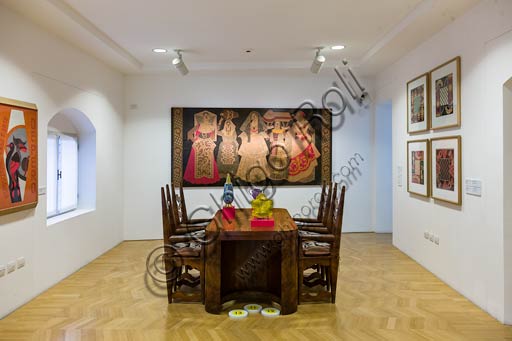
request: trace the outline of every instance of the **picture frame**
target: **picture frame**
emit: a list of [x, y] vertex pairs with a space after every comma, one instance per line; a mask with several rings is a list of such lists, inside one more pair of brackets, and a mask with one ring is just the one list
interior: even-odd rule
[[0, 97], [0, 142], [3, 146], [0, 161], [0, 215], [3, 215], [36, 207], [38, 202], [38, 116], [37, 106], [31, 103]]
[[172, 151], [171, 158], [171, 178], [174, 183], [181, 184], [185, 187], [215, 187], [224, 185], [228, 173], [234, 184], [242, 186], [266, 186], [270, 184], [281, 186], [319, 186], [323, 179], [331, 179], [332, 149], [332, 116], [329, 110], [321, 108], [294, 109], [286, 108], [225, 108], [173, 107], [171, 112]]
[[429, 139], [422, 139], [420, 140], [415, 140], [407, 141], [407, 191], [410, 193], [428, 198], [430, 195], [430, 143]]
[[442, 64], [430, 71], [430, 86], [431, 100], [430, 109], [431, 115], [430, 122], [432, 130], [454, 127], [460, 127], [461, 123], [461, 58], [458, 56]]
[[461, 161], [462, 143], [460, 134], [456, 136], [452, 136], [433, 138], [430, 143], [432, 172], [431, 170], [431, 195], [434, 199], [461, 206], [462, 202], [462, 182]]
[[407, 84], [407, 131], [409, 134], [423, 132], [430, 130], [430, 80], [429, 73], [425, 73], [411, 80]]

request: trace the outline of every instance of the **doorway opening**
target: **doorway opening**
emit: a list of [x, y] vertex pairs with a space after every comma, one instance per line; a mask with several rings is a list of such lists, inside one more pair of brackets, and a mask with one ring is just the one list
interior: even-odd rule
[[391, 100], [387, 100], [376, 105], [374, 134], [375, 138], [375, 156], [374, 181], [375, 185], [374, 222], [374, 232], [379, 233], [392, 233], [392, 104]]

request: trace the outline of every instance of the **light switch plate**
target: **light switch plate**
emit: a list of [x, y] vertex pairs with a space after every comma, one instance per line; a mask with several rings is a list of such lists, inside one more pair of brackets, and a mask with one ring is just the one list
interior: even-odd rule
[[482, 194], [482, 181], [478, 179], [465, 178], [465, 188], [466, 194], [472, 195], [475, 196], [481, 196]]

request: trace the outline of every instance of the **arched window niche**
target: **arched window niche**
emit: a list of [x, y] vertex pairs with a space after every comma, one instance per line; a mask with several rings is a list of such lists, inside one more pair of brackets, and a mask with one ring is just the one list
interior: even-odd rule
[[47, 132], [47, 186], [46, 190], [47, 202], [47, 226], [96, 210], [96, 129], [87, 116], [80, 110], [73, 108], [67, 108], [54, 115], [48, 123]]

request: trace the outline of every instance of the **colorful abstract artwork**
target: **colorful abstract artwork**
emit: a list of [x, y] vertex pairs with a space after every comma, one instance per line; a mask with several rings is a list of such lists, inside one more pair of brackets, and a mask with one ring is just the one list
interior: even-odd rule
[[435, 81], [436, 91], [436, 109], [435, 111], [436, 117], [450, 115], [454, 113], [453, 108], [453, 74], [451, 73]]
[[421, 132], [426, 131], [429, 129], [429, 76], [428, 74], [423, 74], [408, 82], [407, 85], [407, 110], [408, 120], [407, 129], [409, 133]]
[[35, 105], [10, 99], [0, 98], [0, 142], [3, 143], [3, 150], [0, 165], [0, 214], [5, 214], [20, 210], [34, 207], [37, 205], [38, 193], [38, 162], [37, 154], [38, 150], [37, 137], [37, 109]]
[[412, 151], [411, 154], [411, 159], [412, 163], [411, 166], [412, 172], [411, 181], [416, 184], [420, 184], [423, 185], [425, 181], [424, 167], [425, 161], [425, 155], [424, 151]]
[[455, 153], [454, 149], [436, 149], [436, 187], [445, 190], [454, 191], [455, 184], [454, 167], [454, 157]]
[[329, 111], [318, 109], [284, 109], [220, 108], [172, 108], [172, 118], [173, 150], [172, 157], [172, 175], [173, 181], [189, 187], [198, 186], [222, 186], [228, 174], [233, 178], [233, 182], [244, 185], [271, 181], [281, 185], [321, 185], [321, 179], [331, 178], [331, 117]]
[[431, 160], [433, 167], [431, 174], [432, 192], [432, 198], [454, 204], [461, 205], [462, 199], [461, 151], [462, 140], [460, 136], [451, 136], [449, 137], [444, 137], [431, 139]]
[[429, 172], [429, 150], [430, 146], [428, 139], [407, 141], [408, 169], [408, 182], [407, 186], [408, 192], [421, 196], [428, 197], [430, 192], [430, 187], [428, 174]]
[[425, 99], [424, 97], [425, 87], [423, 84], [411, 90], [411, 101], [410, 105], [411, 111], [411, 123], [416, 123], [425, 121]]
[[451, 127], [456, 127], [460, 126], [461, 116], [460, 101], [461, 103], [461, 58], [457, 57], [435, 68], [429, 73], [431, 82], [430, 87], [431, 98], [430, 100], [432, 109], [430, 114], [431, 128], [436, 129]]

